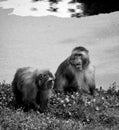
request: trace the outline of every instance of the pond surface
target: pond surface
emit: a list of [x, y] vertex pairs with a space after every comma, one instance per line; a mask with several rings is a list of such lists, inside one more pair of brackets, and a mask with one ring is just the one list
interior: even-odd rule
[[17, 68], [27, 66], [38, 67], [36, 68], [43, 69], [48, 68], [54, 73], [60, 63], [70, 55], [72, 49], [77, 46], [84, 46], [89, 50], [92, 64], [96, 65], [96, 80], [97, 86], [101, 85], [106, 87], [114, 81], [118, 82], [119, 76], [119, 12], [109, 13], [111, 14], [100, 15], [82, 18], [78, 19], [74, 18], [75, 19], [67, 18], [60, 18], [48, 16], [46, 17], [23, 17], [15, 15], [6, 15], [12, 10], [2, 10], [1, 8], [0, 13], [0, 81], [5, 80], [10, 83]]

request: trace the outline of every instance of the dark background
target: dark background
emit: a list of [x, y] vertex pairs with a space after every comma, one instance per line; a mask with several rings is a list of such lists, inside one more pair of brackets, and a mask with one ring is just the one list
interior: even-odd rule
[[[76, 2], [83, 3], [84, 7], [84, 14], [87, 15], [95, 15], [101, 13], [108, 13], [116, 11], [119, 11], [119, 0], [73, 0], [70, 2], [75, 3]], [[62, 0], [49, 0], [49, 2], [56, 3], [57, 3]], [[38, 0], [32, 0], [35, 2], [40, 1]]]

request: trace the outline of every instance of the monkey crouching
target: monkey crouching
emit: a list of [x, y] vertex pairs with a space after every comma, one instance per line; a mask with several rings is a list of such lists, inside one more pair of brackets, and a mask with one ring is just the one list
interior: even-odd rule
[[95, 67], [90, 64], [89, 53], [87, 49], [84, 47], [80, 46], [73, 49], [71, 55], [65, 60], [60, 64], [55, 74], [55, 83], [54, 88], [56, 92], [69, 92], [84, 91], [92, 95], [94, 95], [95, 91]]
[[18, 106], [22, 106], [24, 109], [24, 111], [28, 111], [30, 108], [34, 108], [36, 110], [40, 110], [38, 111], [43, 112], [47, 107], [48, 101], [53, 94], [54, 78], [52, 74], [49, 70], [42, 70], [40, 71], [36, 69], [34, 69], [30, 67], [25, 67], [17, 70], [12, 83], [14, 96], [15, 96], [16, 105]]

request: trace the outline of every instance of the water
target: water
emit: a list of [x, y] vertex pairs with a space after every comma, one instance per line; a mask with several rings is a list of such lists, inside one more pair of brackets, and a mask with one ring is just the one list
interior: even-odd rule
[[[36, 1], [32, 0], [19, 0], [21, 1], [17, 0], [12, 0], [10, 1], [6, 1], [0, 2], [0, 7], [5, 8], [3, 9], [8, 9], [13, 8], [13, 9], [12, 13], [8, 13], [11, 15], [11, 14], [15, 14], [21, 16], [33, 16], [37, 17], [42, 16], [50, 16], [48, 15], [55, 16], [64, 18], [68, 17], [66, 18], [73, 16], [71, 15], [78, 13], [81, 17], [83, 14], [83, 6], [82, 4], [77, 2], [73, 3], [69, 3], [72, 1], [70, 0], [59, 1], [56, 5], [56, 3], [49, 2], [49, 0]], [[55, 9], [57, 11], [52, 11]], [[73, 10], [73, 12], [71, 11], [69, 10]]]
[[63, 19], [49, 16], [45, 17], [23, 17], [12, 15], [7, 15], [11, 11], [0, 10], [0, 81], [5, 80], [10, 84], [15, 73], [16, 69], [20, 67], [29, 66], [41, 69], [49, 68], [54, 74], [59, 64], [70, 55], [72, 49], [76, 46], [84, 46], [89, 50], [92, 64], [96, 65], [96, 80], [97, 86], [107, 86], [114, 81], [118, 82], [119, 76], [119, 36], [118, 38], [119, 30], [119, 25], [118, 27], [119, 19], [119, 12], [111, 13], [113, 14], [95, 16], [78, 19], [69, 19], [65, 18]]

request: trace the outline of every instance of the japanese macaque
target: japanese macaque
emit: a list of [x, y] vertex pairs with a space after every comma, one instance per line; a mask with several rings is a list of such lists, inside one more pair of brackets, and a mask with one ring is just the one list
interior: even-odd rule
[[92, 95], [94, 95], [95, 87], [95, 70], [94, 66], [90, 65], [89, 52], [86, 48], [80, 46], [75, 48], [72, 51], [71, 56], [70, 56], [60, 64], [55, 74], [55, 83], [54, 88], [56, 92], [70, 92], [83, 91]]
[[25, 111], [27, 111], [31, 108], [33, 108], [42, 112], [46, 109], [48, 102], [48, 101], [53, 94], [54, 78], [54, 77], [50, 71], [48, 70], [43, 70], [39, 71], [39, 70], [28, 67], [24, 67], [17, 70], [12, 83], [14, 95], [15, 95], [16, 104], [23, 107]]

